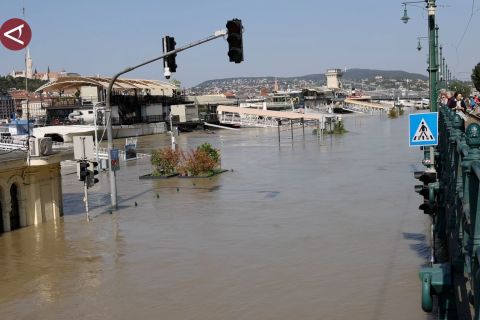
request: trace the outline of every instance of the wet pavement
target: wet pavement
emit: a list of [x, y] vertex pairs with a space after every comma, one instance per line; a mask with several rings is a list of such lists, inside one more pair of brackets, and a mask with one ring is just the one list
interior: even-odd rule
[[[304, 139], [300, 128], [295, 130], [293, 142], [289, 131], [283, 131], [279, 147], [276, 129], [243, 129], [239, 131], [218, 131], [214, 134], [195, 132], [181, 135], [178, 140], [180, 147], [186, 148], [209, 142], [222, 151], [222, 167], [233, 170], [209, 179], [138, 180], [139, 176], [152, 172], [147, 158], [123, 164], [118, 174], [119, 210], [110, 215], [106, 210], [109, 202], [108, 175], [100, 174], [101, 182], [91, 190], [92, 221], [88, 224], [84, 218], [82, 185], [77, 181], [73, 164], [66, 164], [63, 169], [63, 182], [65, 217], [60, 221], [17, 230], [0, 236], [0, 319], [9, 319], [249, 319], [427, 319], [420, 307], [420, 283], [417, 270], [428, 260], [428, 219], [417, 209], [422, 199], [414, 191], [413, 171], [421, 169], [421, 151], [408, 148], [407, 133], [408, 118], [391, 119], [379, 115], [347, 117], [345, 126], [350, 132], [342, 136], [327, 137], [320, 143], [308, 127]], [[139, 152], [148, 152], [153, 148], [170, 145], [167, 135], [139, 137]]]

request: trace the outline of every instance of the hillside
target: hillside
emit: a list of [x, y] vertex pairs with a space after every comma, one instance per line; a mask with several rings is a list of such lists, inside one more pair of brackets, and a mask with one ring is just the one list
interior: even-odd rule
[[[415, 80], [421, 80], [425, 81], [429, 79], [425, 75], [414, 73], [410, 73], [398, 70], [385, 70], [363, 69], [349, 69], [343, 74], [343, 79], [353, 81], [358, 81], [363, 79], [372, 80], [377, 76], [381, 76], [385, 79], [395, 79], [400, 80], [404, 79]], [[200, 91], [210, 87], [219, 85], [226, 86], [237, 84], [244, 84], [248, 83], [260, 85], [262, 83], [271, 83], [275, 81], [275, 77], [272, 76], [267, 76], [263, 77], [242, 77], [215, 79], [204, 81], [191, 89], [195, 91], [199, 90]], [[293, 77], [276, 77], [276, 78], [279, 83], [286, 84], [297, 82], [312, 85], [322, 85], [325, 81], [325, 74], [321, 73], [322, 74], [315, 74]]]
[[[6, 76], [4, 77], [0, 76], [0, 93], [2, 93], [6, 92], [11, 89], [25, 89], [25, 78], [21, 77], [14, 78], [11, 76]], [[31, 92], [35, 91], [37, 89], [48, 81], [44, 81], [35, 79], [29, 79], [28, 82], [28, 91]]]

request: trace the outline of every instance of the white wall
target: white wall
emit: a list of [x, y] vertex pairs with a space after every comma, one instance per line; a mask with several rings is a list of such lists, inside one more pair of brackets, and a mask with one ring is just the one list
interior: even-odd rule
[[172, 105], [171, 108], [171, 112], [173, 116], [177, 115], [179, 116], [179, 120], [180, 122], [184, 122], [199, 121], [198, 107], [199, 106], [191, 104], [193, 105]]

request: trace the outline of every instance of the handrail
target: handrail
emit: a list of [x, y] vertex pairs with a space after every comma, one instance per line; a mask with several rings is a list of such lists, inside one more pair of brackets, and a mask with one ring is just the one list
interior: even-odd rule
[[[443, 315], [441, 319], [457, 319], [455, 314], [462, 312], [460, 308], [473, 310], [471, 319], [480, 319], [480, 140], [480, 121], [467, 113], [457, 112], [441, 105], [439, 109], [439, 137], [436, 149], [434, 163], [437, 182], [428, 183], [429, 192], [426, 198], [424, 207], [434, 208], [426, 213], [432, 215], [433, 245], [432, 265], [428, 268], [423, 268], [419, 275], [422, 280], [422, 299], [427, 298], [426, 293], [437, 296], [439, 313]], [[456, 300], [455, 290], [465, 293], [474, 299]], [[428, 285], [423, 280], [427, 278], [432, 280]]]

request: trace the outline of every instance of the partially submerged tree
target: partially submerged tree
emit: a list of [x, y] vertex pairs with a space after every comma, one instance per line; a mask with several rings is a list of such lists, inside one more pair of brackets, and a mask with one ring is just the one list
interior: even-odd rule
[[463, 82], [457, 80], [453, 80], [448, 86], [449, 90], [460, 93], [463, 97], [467, 97], [470, 95], [471, 91], [471, 86]]

